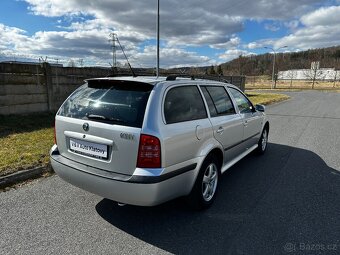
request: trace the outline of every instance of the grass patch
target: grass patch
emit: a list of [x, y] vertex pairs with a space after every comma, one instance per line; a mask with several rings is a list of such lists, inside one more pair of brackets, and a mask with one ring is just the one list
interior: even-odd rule
[[[267, 75], [260, 76], [247, 76], [245, 85], [246, 89], [270, 89], [272, 86], [272, 77]], [[291, 89], [310, 90], [313, 86], [313, 82], [310, 80], [277, 80], [276, 85], [276, 89]], [[338, 91], [340, 88], [340, 80], [333, 81], [327, 80], [316, 80], [314, 84], [314, 89], [319, 90], [329, 90], [334, 91], [332, 90]]]
[[37, 114], [35, 115], [22, 115], [0, 116], [0, 176], [5, 175], [20, 170], [47, 165], [49, 160], [49, 150], [54, 142], [53, 126], [54, 116], [51, 114]]
[[278, 92], [299, 92], [304, 90], [302, 89], [294, 89], [286, 88], [288, 89], [284, 88], [277, 88], [273, 89], [269, 88], [259, 88], [261, 89], [255, 88], [246, 88], [247, 91], [256, 91], [261, 90], [261, 91]]
[[246, 94], [252, 102], [254, 105], [259, 104], [267, 105], [269, 104], [278, 102], [286, 100], [290, 98], [289, 96], [283, 94], [269, 93], [259, 93], [251, 92], [247, 91]]

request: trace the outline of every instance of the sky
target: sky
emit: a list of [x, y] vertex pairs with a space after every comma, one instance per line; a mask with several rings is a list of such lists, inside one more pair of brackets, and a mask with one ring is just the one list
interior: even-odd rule
[[[261, 0], [257, 1], [247, 0], [160, 0], [160, 66], [164, 68], [188, 66], [204, 66], [217, 65], [239, 57], [270, 52], [291, 52], [340, 45], [340, 0]], [[130, 0], [0, 0], [0, 61], [35, 61], [44, 60], [54, 63], [61, 63], [67, 66], [72, 62], [78, 66], [112, 66], [112, 43], [109, 39], [111, 33], [116, 33], [133, 67], [156, 67], [156, 40], [157, 0], [134, 1]], [[117, 49], [117, 65], [126, 64], [121, 50]]]

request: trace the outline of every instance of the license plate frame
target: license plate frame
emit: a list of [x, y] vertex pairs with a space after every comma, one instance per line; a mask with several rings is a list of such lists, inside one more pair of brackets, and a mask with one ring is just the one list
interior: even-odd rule
[[107, 160], [108, 158], [108, 145], [97, 143], [81, 140], [73, 138], [69, 138], [69, 147], [70, 151], [74, 152], [74, 153], [83, 155], [88, 156], [92, 158], [99, 159], [103, 159]]

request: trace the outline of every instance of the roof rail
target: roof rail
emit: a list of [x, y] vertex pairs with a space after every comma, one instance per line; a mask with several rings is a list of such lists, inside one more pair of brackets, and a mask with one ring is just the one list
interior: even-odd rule
[[177, 77], [191, 78], [191, 80], [199, 79], [203, 79], [217, 81], [221, 82], [230, 83], [229, 81], [223, 78], [223, 76], [218, 76], [204, 75], [200, 75], [194, 76], [196, 75], [182, 74], [175, 74], [167, 76], [166, 81], [172, 81], [176, 80]]
[[216, 76], [208, 75], [202, 75], [194, 77], [198, 79], [203, 79], [217, 81], [221, 82], [230, 83], [230, 81], [229, 81], [222, 76], [220, 75]]
[[167, 75], [166, 81], [172, 81], [176, 80], [177, 77], [188, 78], [192, 79], [190, 80], [195, 80], [195, 79], [194, 75], [184, 74], [173, 74], [168, 76]]

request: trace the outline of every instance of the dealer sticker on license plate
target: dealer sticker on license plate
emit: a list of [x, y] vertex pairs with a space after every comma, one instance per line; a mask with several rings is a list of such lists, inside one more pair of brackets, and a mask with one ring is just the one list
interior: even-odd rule
[[89, 142], [76, 139], [70, 138], [70, 149], [71, 151], [96, 158], [107, 159], [108, 155], [107, 148], [108, 146], [106, 145]]

